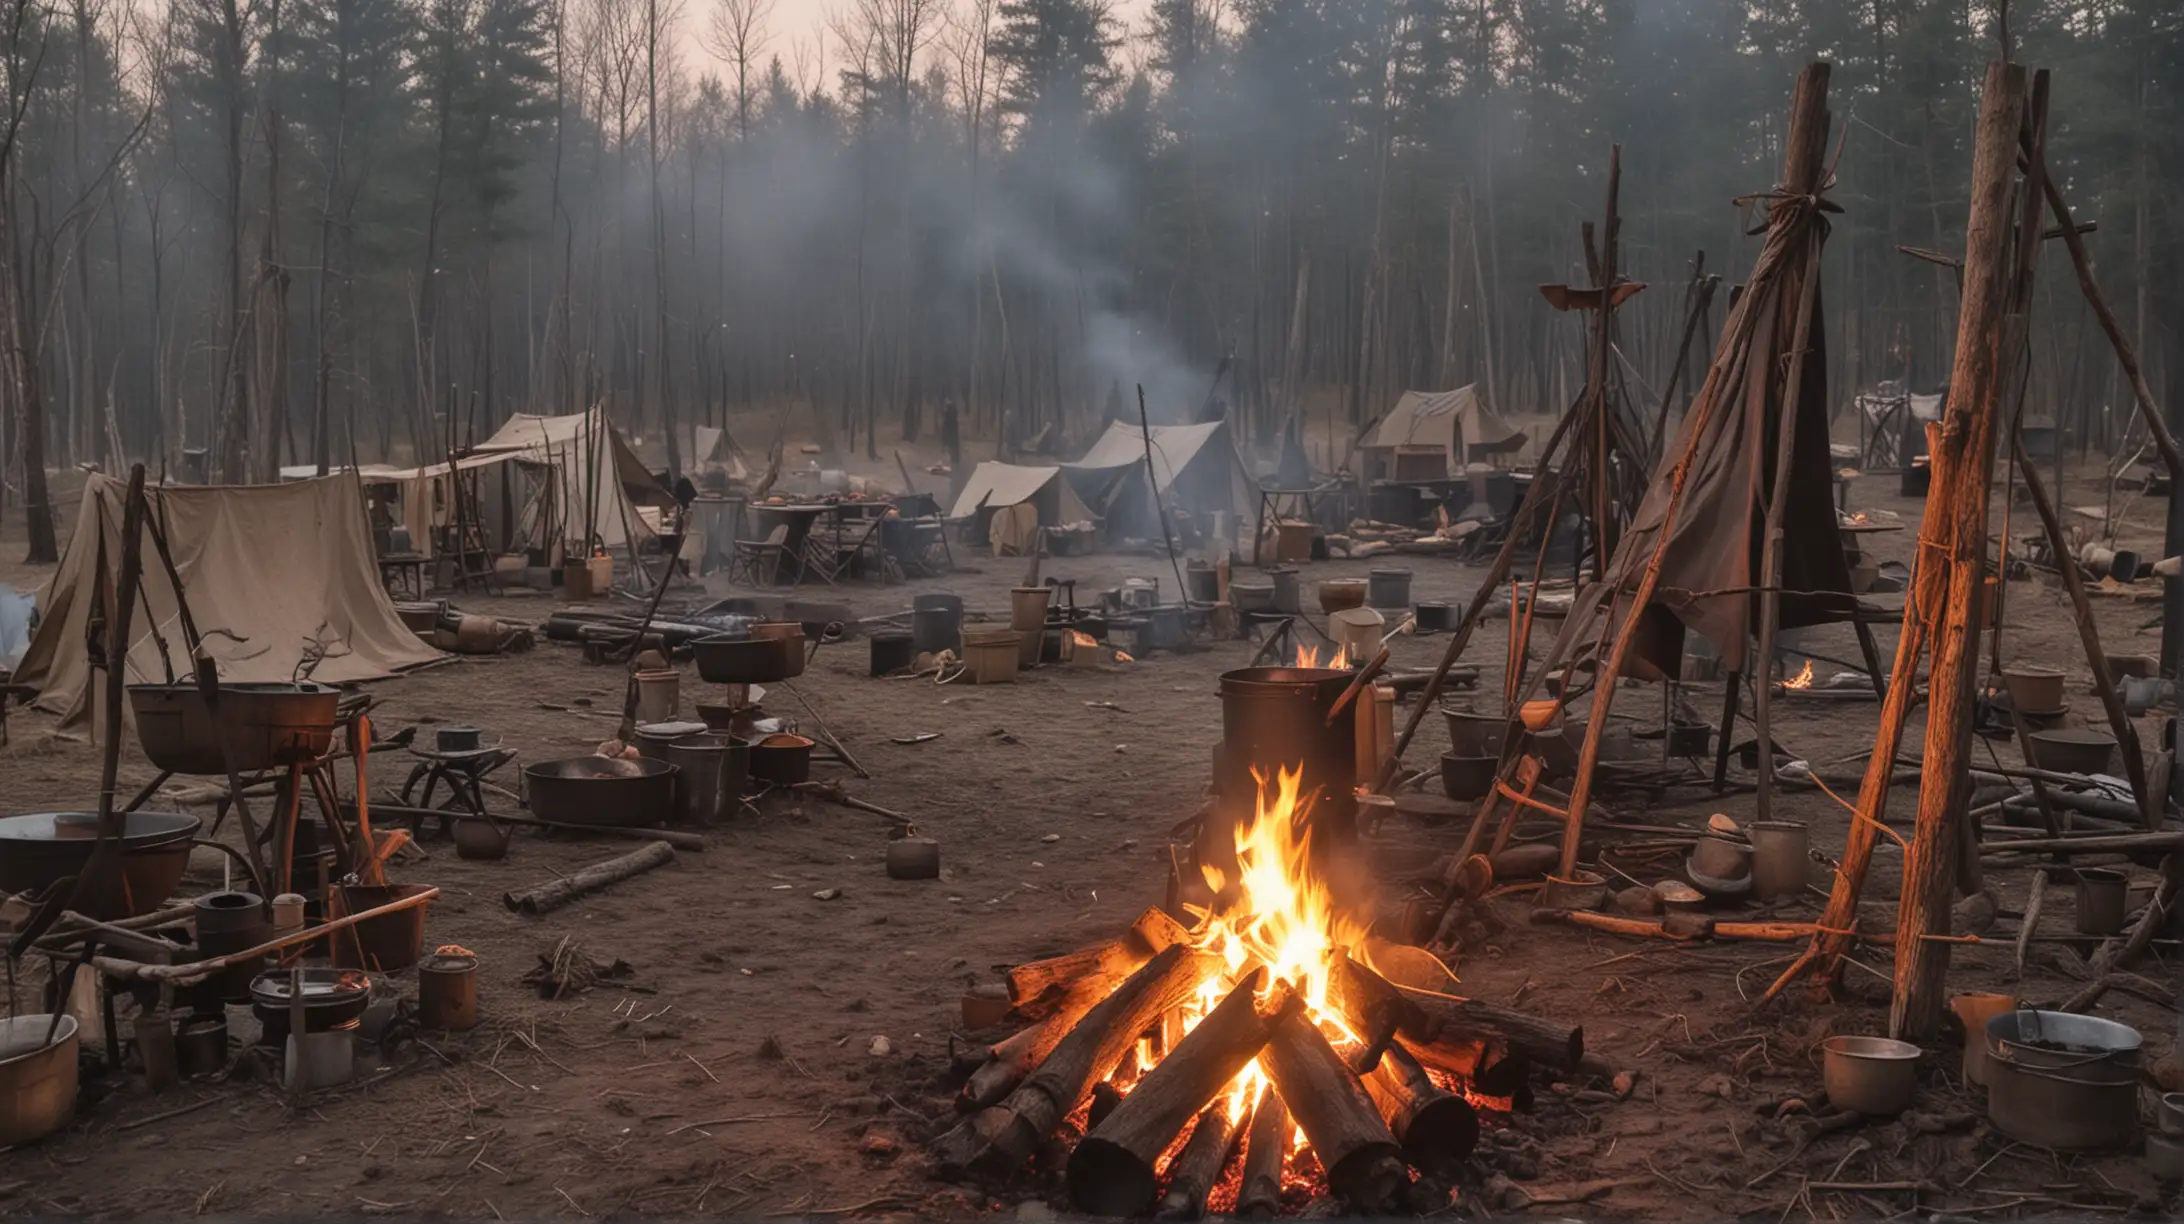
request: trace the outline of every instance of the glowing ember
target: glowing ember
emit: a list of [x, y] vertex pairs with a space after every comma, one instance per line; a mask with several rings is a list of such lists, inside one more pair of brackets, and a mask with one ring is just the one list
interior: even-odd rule
[[1133, 656], [1119, 649], [1113, 650], [1114, 661], [1118, 663], [1129, 663], [1134, 662]]
[[1797, 676], [1784, 680], [1783, 687], [1788, 690], [1801, 690], [1811, 687], [1814, 682], [1814, 664], [1809, 658], [1804, 664], [1802, 672]]
[[1346, 646], [1334, 647], [1332, 655], [1325, 663], [1321, 662], [1318, 648], [1309, 644], [1300, 644], [1297, 649], [1294, 666], [1301, 669], [1344, 669], [1350, 666]]
[[1079, 649], [1097, 649], [1098, 641], [1090, 635], [1080, 631], [1070, 630], [1073, 645]]

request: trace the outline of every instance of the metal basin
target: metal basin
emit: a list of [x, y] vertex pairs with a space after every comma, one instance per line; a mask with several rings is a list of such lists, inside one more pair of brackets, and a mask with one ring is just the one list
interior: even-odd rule
[[[125, 814], [121, 852], [88, 886], [75, 908], [89, 917], [110, 921], [150, 913], [172, 894], [187, 869], [192, 839], [203, 825], [199, 817], [178, 813], [137, 812]], [[38, 893], [64, 877], [79, 875], [89, 864], [99, 831], [96, 812], [36, 813], [0, 819], [0, 891]]]
[[72, 1117], [78, 1090], [78, 1025], [73, 1017], [62, 1015], [56, 1028], [51, 1014], [32, 1014], [0, 1019], [0, 1146], [11, 1147], [40, 1140], [65, 1125]]
[[533, 764], [525, 769], [529, 807], [539, 819], [556, 823], [617, 827], [658, 826], [666, 824], [673, 809], [675, 767], [667, 762], [642, 758], [611, 758], [594, 755]]
[[[312, 761], [330, 749], [340, 691], [330, 686], [307, 683], [221, 684], [219, 691], [220, 722], [216, 722], [194, 682], [130, 685], [128, 691], [139, 740], [148, 759], [158, 768], [186, 775], [224, 775], [230, 765], [241, 773]], [[230, 760], [223, 754], [220, 721], [228, 726]]]

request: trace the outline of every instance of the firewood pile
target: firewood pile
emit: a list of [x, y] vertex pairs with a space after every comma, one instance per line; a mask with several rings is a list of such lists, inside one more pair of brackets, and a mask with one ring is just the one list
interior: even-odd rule
[[1280, 800], [1238, 835], [1235, 872], [1202, 867], [1215, 898], [1188, 928], [1163, 909], [1148, 910], [1121, 936], [1097, 947], [1013, 967], [1006, 982], [1012, 1009], [1028, 1026], [991, 1046], [958, 1095], [961, 1121], [931, 1143], [937, 1172], [946, 1179], [1001, 1183], [1029, 1166], [1063, 1170], [1071, 1204], [1094, 1214], [1195, 1218], [1211, 1209], [1262, 1217], [1278, 1210], [1285, 1186], [1326, 1193], [1358, 1213], [1385, 1214], [1408, 1206], [1414, 1173], [1451, 1181], [1459, 1177], [1481, 1134], [1480, 1112], [1529, 1107], [1532, 1068], [1575, 1073], [1584, 1057], [1582, 1030], [1513, 1009], [1394, 982], [1364, 962], [1363, 926], [1348, 922], [1319, 885], [1294, 802], [1296, 775], [1284, 773]]

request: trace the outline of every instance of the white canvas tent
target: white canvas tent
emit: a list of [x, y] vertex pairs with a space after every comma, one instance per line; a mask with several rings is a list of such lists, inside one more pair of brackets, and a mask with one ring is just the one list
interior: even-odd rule
[[[380, 679], [441, 657], [403, 625], [379, 580], [356, 474], [264, 486], [153, 486], [147, 489], [151, 512], [167, 538], [196, 624], [225, 682], [290, 682], [307, 653], [325, 652], [310, 678], [327, 684]], [[121, 557], [126, 482], [95, 473], [87, 481], [76, 525], [61, 563], [39, 600], [44, 614], [14, 680], [37, 691], [35, 707], [61, 716], [63, 730], [82, 728], [90, 718], [95, 676], [86, 653], [86, 625], [97, 602], [113, 609]], [[193, 674], [172, 588], [147, 537], [142, 603], [134, 612], [126, 681], [154, 683]]]
[[1367, 479], [1404, 480], [1444, 480], [1464, 471], [1468, 464], [1484, 458], [1479, 448], [1497, 449], [1523, 433], [1487, 408], [1474, 385], [1443, 392], [1407, 391], [1359, 444], [1367, 463]]
[[1160, 532], [1155, 498], [1195, 515], [1226, 509], [1245, 521], [1256, 513], [1259, 487], [1246, 467], [1225, 420], [1190, 425], [1152, 426], [1149, 431], [1154, 481], [1150, 492], [1146, 486], [1148, 431], [1116, 420], [1077, 462], [1064, 465], [1079, 493], [1106, 519], [1111, 530], [1130, 535], [1152, 537]]
[[997, 554], [1023, 551], [1037, 528], [1092, 520], [1096, 516], [1078, 495], [1059, 466], [1028, 466], [985, 460], [978, 464], [958, 495], [948, 518], [963, 519], [981, 516]]

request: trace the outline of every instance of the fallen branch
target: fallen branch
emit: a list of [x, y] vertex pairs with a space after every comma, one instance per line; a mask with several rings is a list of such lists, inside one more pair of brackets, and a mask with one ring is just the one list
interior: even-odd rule
[[588, 893], [672, 862], [675, 857], [675, 849], [663, 842], [654, 842], [627, 855], [593, 864], [573, 874], [526, 891], [505, 893], [503, 902], [510, 910], [534, 916], [554, 909]]

